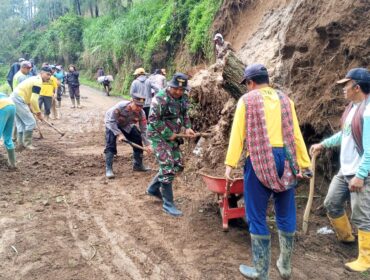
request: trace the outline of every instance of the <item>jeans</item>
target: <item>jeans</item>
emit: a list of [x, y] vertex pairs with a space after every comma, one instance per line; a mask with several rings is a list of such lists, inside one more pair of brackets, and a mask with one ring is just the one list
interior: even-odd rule
[[344, 207], [346, 202], [350, 200], [351, 208], [352, 212], [351, 219], [354, 225], [359, 229], [365, 231], [370, 231], [370, 176], [366, 177], [364, 184], [365, 186], [362, 192], [350, 192], [348, 186], [349, 186], [349, 182], [354, 176], [345, 176], [339, 171], [337, 175], [334, 176], [330, 184], [327, 195], [325, 199], [324, 204], [328, 214], [332, 218], [338, 218], [344, 215], [345, 211]]

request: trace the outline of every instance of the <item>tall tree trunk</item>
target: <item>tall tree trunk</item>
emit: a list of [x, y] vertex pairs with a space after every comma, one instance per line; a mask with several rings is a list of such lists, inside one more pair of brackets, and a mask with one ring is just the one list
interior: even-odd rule
[[81, 12], [81, 5], [80, 0], [75, 0], [74, 5], [75, 3], [75, 6], [76, 14], [81, 16], [82, 15]]
[[95, 17], [99, 17], [99, 11], [98, 2], [99, 1], [95, 0]]
[[90, 14], [93, 19], [94, 16], [93, 5], [91, 1], [89, 3], [89, 8]]

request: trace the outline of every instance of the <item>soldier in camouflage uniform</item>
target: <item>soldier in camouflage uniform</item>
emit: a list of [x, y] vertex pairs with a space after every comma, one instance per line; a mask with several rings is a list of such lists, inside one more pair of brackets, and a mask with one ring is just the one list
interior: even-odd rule
[[168, 84], [167, 88], [159, 91], [152, 101], [149, 115], [148, 136], [152, 143], [156, 158], [159, 164], [159, 171], [149, 185], [147, 190], [147, 194], [155, 197], [163, 201], [163, 210], [167, 213], [174, 216], [178, 216], [183, 215], [181, 211], [177, 209], [174, 203], [173, 196], [172, 183], [176, 174], [184, 169], [180, 147], [183, 139], [176, 136], [180, 133], [183, 126], [185, 129], [185, 134], [195, 137], [195, 132], [191, 129], [191, 125], [188, 113], [188, 97], [184, 92], [187, 88], [188, 77], [181, 73], [176, 73]]

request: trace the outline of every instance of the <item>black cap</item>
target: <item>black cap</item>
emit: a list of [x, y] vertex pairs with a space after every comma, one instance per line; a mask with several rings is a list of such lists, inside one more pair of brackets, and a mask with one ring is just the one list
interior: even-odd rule
[[248, 66], [247, 66], [244, 71], [243, 79], [240, 83], [240, 84], [244, 84], [247, 80], [249, 80], [254, 77], [261, 76], [268, 76], [267, 68], [264, 65], [260, 64], [252, 64]]
[[353, 80], [359, 82], [365, 82], [370, 83], [370, 75], [369, 71], [365, 68], [354, 68], [350, 70], [349, 70], [344, 78], [336, 82], [338, 84], [342, 84], [348, 82], [349, 80]]
[[47, 66], [45, 66], [41, 68], [41, 71], [48, 72], [48, 73], [52, 73], [52, 71], [51, 67]]
[[175, 73], [172, 79], [169, 81], [168, 86], [174, 88], [183, 88], [187, 90], [189, 90], [188, 83], [188, 76], [182, 73]]

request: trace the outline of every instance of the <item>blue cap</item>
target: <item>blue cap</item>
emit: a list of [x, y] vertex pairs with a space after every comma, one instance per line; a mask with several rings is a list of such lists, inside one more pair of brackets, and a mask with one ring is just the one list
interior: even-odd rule
[[247, 81], [245, 80], [249, 80], [254, 77], [261, 76], [268, 76], [267, 68], [264, 65], [260, 64], [252, 64], [248, 66], [247, 66], [244, 71], [243, 80], [239, 83], [241, 84], [243, 84]]
[[187, 90], [189, 90], [188, 83], [188, 76], [182, 73], [175, 73], [173, 77], [169, 83], [168, 84], [169, 87], [176, 88], [183, 88]]
[[336, 82], [338, 84], [342, 84], [348, 82], [349, 80], [353, 80], [359, 82], [366, 82], [370, 83], [370, 75], [369, 71], [365, 68], [354, 68], [347, 72], [346, 77]]

